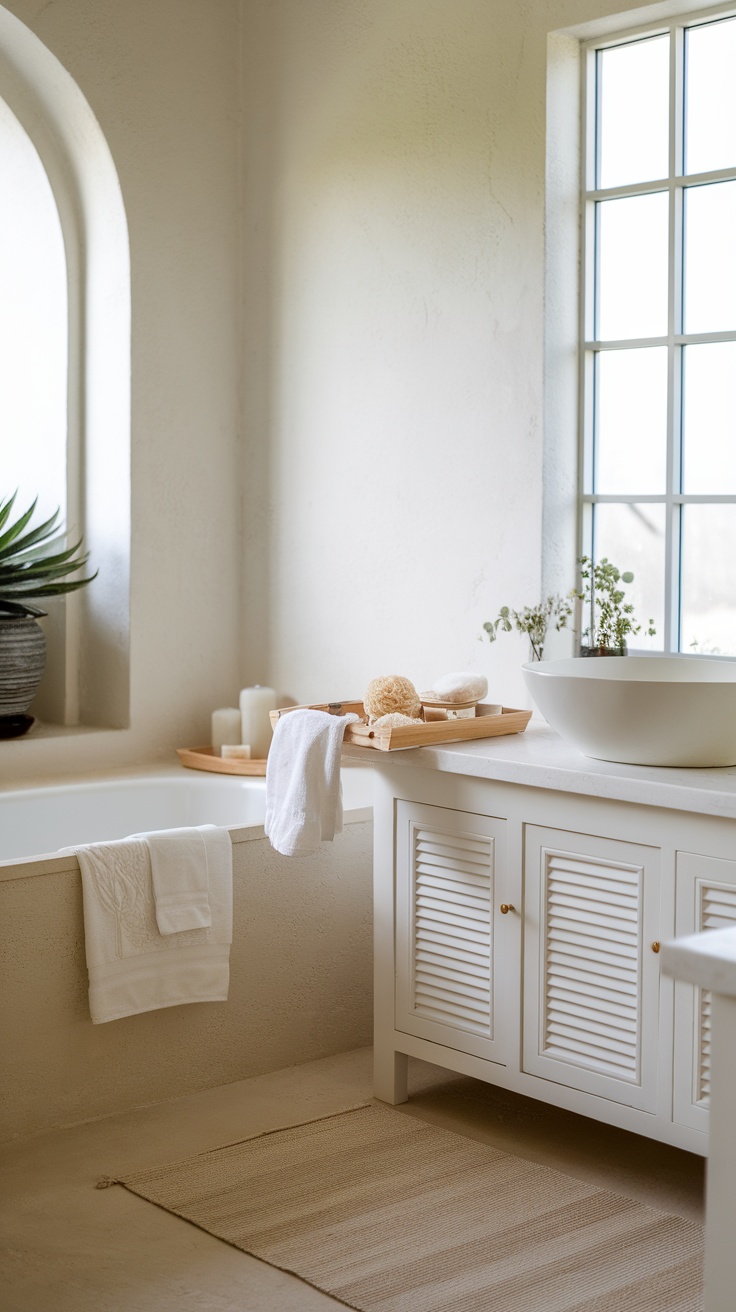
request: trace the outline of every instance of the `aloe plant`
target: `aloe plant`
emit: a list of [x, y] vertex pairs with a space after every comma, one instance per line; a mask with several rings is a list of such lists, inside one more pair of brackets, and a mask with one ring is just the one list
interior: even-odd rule
[[74, 591], [88, 584], [97, 574], [71, 579], [65, 577], [83, 568], [88, 562], [88, 553], [77, 554], [82, 546], [82, 539], [69, 546], [67, 532], [59, 522], [60, 510], [35, 528], [28, 528], [36, 508], [37, 500], [12, 523], [11, 516], [17, 492], [0, 504], [0, 617], [38, 617], [45, 614], [43, 610], [29, 603], [31, 599], [50, 597]]

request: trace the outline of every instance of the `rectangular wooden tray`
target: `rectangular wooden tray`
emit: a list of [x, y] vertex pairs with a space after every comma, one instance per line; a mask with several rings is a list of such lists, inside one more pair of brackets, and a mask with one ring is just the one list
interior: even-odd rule
[[184, 767], [222, 774], [246, 776], [265, 776], [267, 763], [266, 759], [229, 759], [216, 755], [213, 747], [209, 746], [202, 747], [177, 749], [177, 753]]
[[[438, 721], [391, 728], [372, 727], [365, 723], [350, 723], [345, 732], [344, 742], [381, 751], [388, 751], [493, 737], [524, 732], [533, 712], [503, 707], [500, 715], [489, 705], [479, 703], [474, 718]], [[270, 717], [274, 728], [280, 716], [296, 709], [315, 709], [338, 715], [356, 713], [365, 721], [365, 710], [362, 701], [344, 701], [305, 707], [287, 707], [271, 712]]]

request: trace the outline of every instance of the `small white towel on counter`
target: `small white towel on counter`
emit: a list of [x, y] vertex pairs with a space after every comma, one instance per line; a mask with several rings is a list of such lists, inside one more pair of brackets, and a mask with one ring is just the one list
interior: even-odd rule
[[138, 1013], [188, 1003], [227, 1000], [229, 985], [229, 952], [232, 939], [232, 847], [228, 830], [204, 825], [197, 830], [205, 846], [208, 875], [207, 899], [211, 925], [162, 934], [158, 929], [153, 886], [150, 835], [70, 849], [78, 857], [82, 878], [86, 953], [89, 978], [89, 1000], [92, 1022], [101, 1023]]
[[212, 921], [209, 900], [209, 874], [207, 845], [203, 832], [197, 828], [180, 828], [170, 830], [134, 835], [147, 841], [151, 860], [152, 885], [158, 931], [163, 935], [211, 927]]
[[331, 841], [342, 829], [343, 820], [340, 763], [343, 738], [347, 725], [359, 720], [356, 714], [341, 716], [311, 709], [296, 709], [282, 715], [277, 722], [268, 756], [266, 782], [265, 832], [275, 850], [286, 856], [309, 855], [316, 851], [321, 841]]

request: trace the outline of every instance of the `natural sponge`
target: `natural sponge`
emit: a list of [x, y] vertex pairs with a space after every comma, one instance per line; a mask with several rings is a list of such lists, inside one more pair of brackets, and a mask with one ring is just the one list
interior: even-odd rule
[[369, 684], [363, 698], [365, 710], [371, 721], [387, 714], [400, 713], [418, 720], [421, 716], [422, 706], [416, 689], [410, 679], [397, 675], [375, 677]]

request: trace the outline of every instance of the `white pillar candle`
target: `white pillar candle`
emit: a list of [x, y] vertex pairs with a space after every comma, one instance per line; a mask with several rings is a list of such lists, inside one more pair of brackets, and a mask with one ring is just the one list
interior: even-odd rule
[[240, 694], [241, 728], [241, 743], [250, 745], [252, 758], [257, 759], [266, 759], [273, 734], [268, 712], [277, 708], [277, 695], [273, 688], [256, 685], [242, 689]]
[[242, 723], [240, 709], [228, 707], [215, 710], [212, 715], [211, 743], [215, 751], [219, 752], [224, 744], [236, 742], [240, 739]]

